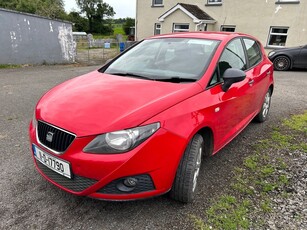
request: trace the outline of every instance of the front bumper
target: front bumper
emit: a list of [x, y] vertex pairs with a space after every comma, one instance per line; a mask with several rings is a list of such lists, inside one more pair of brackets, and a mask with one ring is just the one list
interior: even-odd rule
[[[71, 180], [51, 170], [38, 161], [33, 157], [37, 170], [49, 181], [58, 187], [72, 194], [106, 200], [132, 200], [156, 196], [168, 192], [171, 188], [181, 156], [186, 145], [184, 138], [176, 135], [161, 128], [152, 136], [138, 147], [126, 153], [118, 154], [89, 154], [82, 151], [85, 146], [96, 137], [94, 136], [76, 138], [64, 154], [59, 155], [53, 153], [42, 145], [38, 143], [36, 136], [36, 131], [31, 122], [29, 129], [30, 143], [36, 145], [44, 151], [63, 160], [70, 162], [73, 176]], [[132, 191], [123, 191], [119, 189], [127, 177], [133, 177], [138, 181], [137, 185]]]

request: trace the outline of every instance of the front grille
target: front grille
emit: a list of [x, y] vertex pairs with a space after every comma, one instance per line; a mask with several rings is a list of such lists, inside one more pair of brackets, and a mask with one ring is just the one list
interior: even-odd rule
[[[68, 132], [55, 127], [40, 121], [38, 121], [38, 125], [37, 130], [38, 138], [41, 144], [42, 144], [46, 147], [56, 152], [61, 153], [65, 152], [66, 150], [70, 145], [73, 141], [75, 137], [73, 134], [68, 133]], [[50, 138], [48, 142], [47, 137], [48, 134], [52, 134], [51, 141]]]
[[133, 194], [138, 193], [155, 190], [155, 187], [152, 180], [150, 176], [146, 174], [141, 175], [133, 176], [133, 178], [137, 179], [138, 182], [134, 190], [127, 192], [126, 190], [125, 192], [121, 191], [117, 188], [119, 184], [122, 184], [125, 179], [126, 178], [121, 178], [113, 181], [111, 182], [101, 189], [97, 191], [97, 193], [108, 194]]
[[88, 188], [96, 183], [98, 181], [91, 179], [87, 178], [76, 175], [74, 175], [72, 179], [67, 178], [55, 172], [36, 160], [38, 167], [48, 178], [60, 185], [72, 191], [76, 192], [80, 192]]

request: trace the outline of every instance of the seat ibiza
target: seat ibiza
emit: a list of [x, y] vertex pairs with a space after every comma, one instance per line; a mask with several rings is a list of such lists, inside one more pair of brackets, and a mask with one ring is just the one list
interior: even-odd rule
[[31, 150], [36, 168], [45, 179], [62, 189], [73, 194], [105, 200], [131, 200], [151, 197], [167, 193], [174, 199], [183, 202], [192, 202], [197, 186], [197, 182], [203, 157], [214, 155], [243, 130], [253, 119], [262, 122], [267, 119], [273, 90], [273, 66], [266, 56], [263, 47], [258, 40], [246, 34], [210, 32], [195, 32], [164, 35], [147, 38], [121, 54], [96, 71], [74, 78], [55, 87], [45, 94], [38, 102], [29, 129]]

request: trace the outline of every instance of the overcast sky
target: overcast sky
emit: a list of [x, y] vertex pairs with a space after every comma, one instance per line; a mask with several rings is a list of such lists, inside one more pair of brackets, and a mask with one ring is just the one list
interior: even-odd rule
[[[135, 18], [136, 4], [136, 0], [105, 0], [103, 1], [109, 4], [109, 5], [113, 7], [113, 8], [116, 13], [114, 17], [115, 18], [123, 18], [130, 17]], [[73, 10], [71, 9], [79, 10], [76, 3], [76, 0], [64, 0], [65, 8], [66, 12], [68, 12], [68, 13]]]

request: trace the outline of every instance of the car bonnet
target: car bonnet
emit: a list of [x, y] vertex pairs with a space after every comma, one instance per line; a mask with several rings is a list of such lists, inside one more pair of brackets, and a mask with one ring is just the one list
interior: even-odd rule
[[53, 125], [74, 133], [78, 136], [86, 136], [93, 135], [135, 127], [141, 124], [150, 118], [172, 106], [202, 91], [202, 89], [198, 83], [180, 84], [137, 79], [128, 77], [123, 77], [105, 74], [96, 71], [68, 81], [59, 85], [48, 92], [42, 97], [37, 106], [36, 113], [37, 120], [42, 120]]

